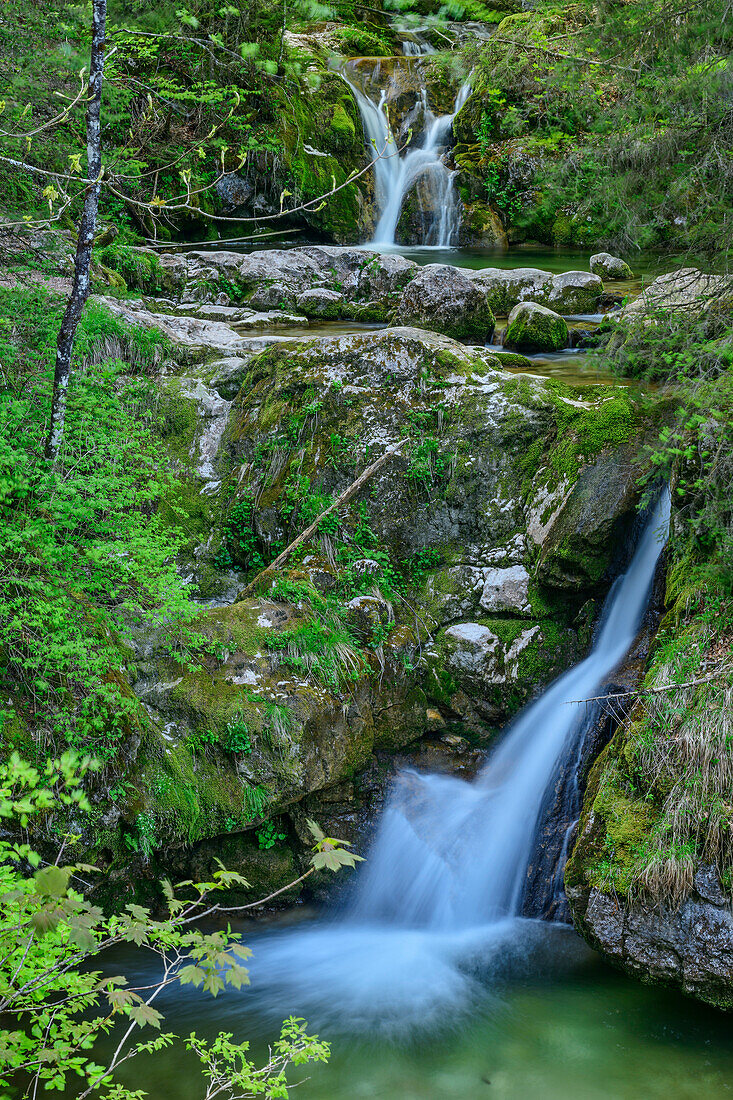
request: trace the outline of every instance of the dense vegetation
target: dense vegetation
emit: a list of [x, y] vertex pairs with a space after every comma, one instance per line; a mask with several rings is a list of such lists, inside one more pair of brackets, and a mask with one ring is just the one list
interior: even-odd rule
[[[716, 0], [682, 6], [662, 0], [637, 0], [622, 4], [543, 4], [523, 13], [509, 0], [491, 7], [388, 4], [363, 7], [355, 2], [234, 5], [199, 0], [188, 7], [112, 0], [108, 17], [114, 50], [107, 72], [105, 145], [113, 183], [104, 200], [103, 214], [134, 234], [152, 235], [151, 210], [135, 203], [168, 203], [186, 185], [194, 193], [193, 210], [170, 216], [158, 206], [159, 233], [228, 237], [251, 231], [255, 222], [214, 221], [244, 206], [249, 219], [272, 216], [323, 194], [366, 165], [357, 111], [342, 81], [328, 67], [329, 55], [399, 53], [397, 26], [420, 26], [436, 47], [433, 67], [464, 75], [472, 69], [475, 92], [455, 123], [462, 195], [491, 204], [513, 239], [623, 248], [658, 246], [716, 253], [731, 234], [731, 30]], [[4, 96], [3, 130], [15, 131], [32, 117], [37, 128], [51, 117], [56, 92], [73, 97], [88, 51], [86, 8], [66, 2], [43, 14], [28, 0], [13, 0], [0, 25], [0, 89]], [[83, 113], [78, 104], [61, 126], [39, 132], [27, 149], [14, 139], [0, 137], [0, 154], [64, 174], [82, 146]], [[277, 227], [313, 231], [338, 239], [359, 239], [360, 194], [368, 194], [368, 181], [361, 177], [320, 208], [277, 222]], [[5, 161], [0, 170], [6, 206], [22, 214], [46, 209], [46, 179], [19, 172]], [[451, 19], [490, 19], [500, 25], [490, 41], [454, 46]], [[239, 173], [238, 192], [230, 207], [209, 188], [222, 168]]]
[[596, 246], [602, 243], [621, 249], [660, 246], [720, 253], [721, 243], [730, 238], [730, 213], [733, 188], [730, 151], [733, 140], [730, 22], [721, 17], [720, 4], [706, 1], [683, 7], [656, 0], [619, 4], [543, 4], [533, 11], [505, 18], [494, 37], [471, 57], [479, 70], [474, 82], [478, 90], [459, 119], [457, 160], [473, 174], [484, 176], [487, 194], [517, 238], [528, 237], [555, 243]]
[[[63, 442], [53, 464], [43, 454], [63, 296], [44, 277], [65, 277], [83, 194], [84, 100], [78, 75], [89, 54], [89, 5], [8, 0], [0, 17], [0, 189], [2, 200], [0, 311], [0, 1010], [14, 1019], [0, 1034], [0, 1061], [25, 1089], [63, 1087], [71, 1073], [112, 1100], [134, 1099], [97, 1059], [95, 1043], [119, 1025], [161, 1025], [148, 1000], [88, 965], [110, 943], [141, 943], [173, 963], [166, 977], [218, 992], [222, 966], [235, 986], [245, 980], [232, 934], [191, 932], [185, 926], [213, 890], [248, 887], [242, 876], [219, 870], [210, 882], [159, 891], [165, 917], [128, 903], [121, 915], [103, 913], [72, 885], [97, 867], [61, 864], [63, 847], [94, 831], [106, 866], [119, 858], [147, 867], [162, 848], [250, 832], [259, 854], [290, 838], [280, 815], [301, 775], [295, 727], [312, 718], [228, 675], [230, 655], [267, 657], [331, 723], [317, 748], [323, 766], [361, 688], [413, 690], [414, 657], [429, 634], [430, 611], [411, 604], [429, 575], [452, 564], [438, 547], [386, 550], [362, 501], [321, 524], [311, 573], [306, 546], [268, 592], [284, 618], [269, 634], [253, 609], [203, 608], [205, 571], [238, 587], [328, 506], [363, 459], [362, 420], [345, 435], [354, 399], [336, 378], [321, 401], [307, 384], [260, 407], [260, 441], [241, 406], [244, 443], [229, 426], [222, 496], [214, 501], [191, 476], [199, 409], [180, 381], [186, 356], [157, 330], [124, 324], [95, 299], [87, 304], [76, 336]], [[436, 85], [472, 75], [474, 92], [455, 121], [457, 180], [463, 199], [491, 210], [512, 242], [693, 252], [709, 267], [727, 268], [733, 220], [733, 86], [730, 63], [731, 29], [716, 0], [540, 3], [525, 12], [512, 0], [494, 4], [270, 2], [111, 0], [103, 136], [106, 170], [93, 284], [117, 294], [169, 292], [160, 262], [140, 242], [242, 236], [257, 228], [331, 241], [360, 240], [372, 186], [356, 102], [329, 64], [334, 54], [386, 57], [399, 51], [399, 26], [419, 27], [436, 51], [425, 65]], [[726, 889], [733, 889], [733, 744], [730, 652], [733, 633], [733, 311], [727, 292], [705, 312], [664, 313], [599, 328], [597, 365], [651, 385], [643, 403], [620, 391], [599, 407], [570, 402], [562, 385], [548, 385], [555, 411], [545, 437], [538, 429], [519, 459], [525, 496], [551, 444], [547, 490], [574, 483], [584, 459], [627, 444], [661, 391], [674, 416], [646, 452], [645, 501], [668, 480], [674, 501], [665, 615], [642, 691], [592, 774], [590, 796], [598, 825], [591, 858], [568, 872], [628, 901], [682, 902], [702, 861], [715, 866]], [[446, 376], [425, 370], [415, 387], [427, 407], [409, 411], [403, 456], [410, 500], [426, 512], [442, 497], [459, 463], [474, 460], [444, 447]], [[285, 1064], [327, 1057], [327, 1047], [290, 1020], [270, 1065], [258, 1069], [226, 1034], [213, 1047], [192, 1035], [187, 1042], [220, 1094], [286, 1096]], [[152, 675], [147, 645], [175, 690], [190, 731], [173, 752], [134, 690], [136, 675]], [[546, 620], [545, 648], [560, 651], [583, 614], [569, 598], [562, 617], [531, 587], [523, 618], [485, 619], [511, 642], [523, 635], [531, 613]], [[311, 823], [307, 868], [333, 870], [356, 859]], [[451, 702], [458, 686], [436, 672], [442, 695], [416, 690], [407, 700], [421, 721], [446, 722], [426, 701]], [[505, 424], [507, 450], [539, 410], [526, 381], [514, 381], [516, 438]], [[351, 782], [375, 741], [372, 729], [346, 746], [340, 778]], [[291, 369], [277, 347], [258, 359], [262, 377]], [[493, 37], [464, 38], [456, 24], [471, 17], [493, 25]], [[275, 762], [268, 787], [249, 764], [261, 747]], [[537, 642], [523, 660], [546, 673]], [[163, 1037], [130, 1049], [141, 1055], [173, 1039]]]

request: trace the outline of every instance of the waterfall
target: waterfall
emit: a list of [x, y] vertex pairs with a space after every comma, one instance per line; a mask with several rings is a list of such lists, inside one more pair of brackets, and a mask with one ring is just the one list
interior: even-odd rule
[[664, 544], [659, 531], [668, 529], [669, 497], [666, 493], [648, 522], [627, 572], [612, 589], [592, 652], [585, 659], [560, 677], [516, 719], [473, 784], [447, 776], [407, 773], [396, 782], [349, 917], [361, 921], [385, 921], [435, 928], [467, 927], [518, 914], [538, 816], [545, 790], [583, 718], [583, 709], [572, 702], [597, 696], [604, 680], [625, 656], [636, 634], [645, 609], [656, 564]]
[[[357, 101], [369, 150], [374, 162], [377, 222], [371, 245], [375, 247], [393, 247], [396, 243], [397, 227], [406, 196], [415, 188], [423, 229], [419, 245], [447, 248], [456, 245], [460, 220], [460, 204], [454, 188], [454, 172], [447, 167], [445, 160], [453, 119], [470, 94], [470, 85], [467, 81], [459, 91], [450, 114], [437, 117], [429, 108], [425, 89], [421, 90], [416, 106], [422, 104], [424, 121], [422, 132], [401, 155], [398, 151], [398, 144], [390, 124], [386, 108], [386, 92], [383, 88], [373, 99], [343, 72], [341, 73]], [[416, 44], [407, 42], [403, 45], [411, 50]]]
[[343, 1015], [356, 1027], [396, 1030], [422, 1029], [446, 1022], [456, 1011], [469, 1008], [506, 967], [527, 960], [545, 926], [519, 917], [526, 874], [543, 800], [559, 765], [573, 766], [585, 709], [580, 701], [598, 696], [604, 681], [625, 656], [639, 629], [669, 526], [670, 496], [666, 490], [646, 523], [628, 569], [609, 594], [590, 655], [559, 678], [516, 718], [473, 783], [448, 776], [405, 772], [397, 778], [349, 906], [327, 925], [267, 937], [256, 948], [255, 984], [263, 982], [269, 1010], [304, 1013], [319, 1026], [336, 1026]]

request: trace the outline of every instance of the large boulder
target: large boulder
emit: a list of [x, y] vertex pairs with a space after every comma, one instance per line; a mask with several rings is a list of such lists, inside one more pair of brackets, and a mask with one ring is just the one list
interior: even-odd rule
[[509, 315], [507, 326], [503, 336], [503, 346], [527, 352], [557, 351], [567, 346], [569, 338], [568, 327], [563, 318], [550, 309], [538, 304], [529, 302], [515, 306]]
[[589, 264], [591, 272], [604, 280], [628, 280], [633, 278], [633, 272], [625, 261], [606, 252], [602, 252], [591, 256]]
[[681, 313], [691, 317], [700, 317], [724, 301], [730, 301], [733, 296], [733, 276], [706, 274], [695, 268], [684, 268], [658, 277], [647, 287], [639, 297], [624, 307], [615, 317], [626, 319], [641, 318], [659, 311], [667, 311]]
[[570, 271], [553, 277], [551, 282], [545, 289], [544, 304], [555, 310], [564, 314], [584, 314], [596, 312], [603, 290], [603, 281], [596, 275], [580, 271]]
[[343, 294], [337, 291], [321, 288], [314, 288], [303, 293], [297, 300], [297, 308], [309, 317], [330, 318], [335, 318], [339, 316], [344, 300]]
[[491, 337], [494, 331], [495, 319], [484, 292], [465, 273], [447, 265], [432, 264], [424, 266], [416, 275], [401, 295], [394, 322], [401, 325], [411, 325], [445, 334], [456, 339], [477, 339], [483, 343]]
[[603, 289], [603, 283], [598, 276], [580, 271], [572, 271], [557, 275], [540, 269], [528, 268], [506, 269], [486, 268], [466, 273], [485, 292], [495, 315], [506, 315], [520, 302], [532, 302], [545, 305], [563, 314], [582, 314], [596, 312]]
[[552, 274], [546, 271], [530, 268], [502, 269], [498, 268], [484, 268], [465, 272], [485, 294], [494, 313], [498, 316], [506, 316], [517, 303], [524, 301], [542, 301], [545, 287], [552, 282]]

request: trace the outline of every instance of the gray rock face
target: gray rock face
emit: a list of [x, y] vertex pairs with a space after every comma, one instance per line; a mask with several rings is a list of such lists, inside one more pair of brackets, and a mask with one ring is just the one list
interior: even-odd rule
[[552, 273], [537, 269], [528, 268], [506, 269], [487, 268], [465, 272], [486, 294], [493, 312], [498, 316], [506, 316], [514, 306], [523, 301], [543, 301], [546, 287], [552, 283]]
[[395, 319], [397, 324], [415, 326], [443, 333], [454, 338], [477, 338], [483, 342], [491, 337], [494, 327], [494, 317], [485, 295], [473, 281], [460, 271], [447, 265], [431, 264], [425, 266], [417, 273], [401, 296]]
[[520, 302], [533, 302], [547, 306], [560, 313], [567, 314], [581, 314], [595, 312], [603, 290], [602, 280], [595, 275], [580, 271], [573, 271], [557, 275], [540, 269], [522, 268], [510, 270], [488, 268], [467, 273], [487, 294], [490, 305], [496, 315], [506, 315]]
[[635, 977], [677, 985], [685, 992], [717, 1006], [730, 1009], [733, 1004], [733, 914], [714, 868], [702, 867], [697, 873], [692, 894], [676, 912], [663, 908], [646, 908], [639, 903], [629, 905], [625, 900], [609, 896], [594, 887], [587, 894], [579, 887], [569, 888], [568, 895], [574, 919], [590, 943], [607, 958]]
[[168, 337], [183, 359], [190, 361], [202, 361], [224, 353], [232, 354], [247, 350], [247, 341], [229, 325], [221, 321], [212, 321], [189, 316], [181, 316], [153, 313], [143, 308], [131, 308], [129, 304], [109, 298], [100, 298], [110, 311], [127, 323], [158, 330]]
[[604, 280], [627, 280], [633, 278], [633, 272], [625, 261], [606, 252], [602, 252], [591, 256], [589, 264], [591, 272]]
[[526, 352], [557, 351], [567, 346], [569, 337], [567, 325], [563, 318], [552, 310], [540, 304], [525, 302], [514, 307], [509, 315], [507, 326], [503, 336], [504, 347]]
[[650, 284], [639, 297], [623, 308], [617, 316], [624, 319], [636, 318], [661, 310], [684, 313], [692, 317], [701, 316], [709, 310], [716, 302], [733, 295], [733, 277], [706, 274], [694, 268], [686, 268], [659, 277]]
[[168, 279], [189, 298], [201, 300], [212, 294], [212, 289], [222, 278], [240, 288], [248, 303], [259, 309], [280, 308], [292, 309], [300, 295], [315, 288], [341, 292], [347, 301], [368, 301], [398, 294], [419, 269], [417, 264], [401, 256], [380, 254], [359, 249], [325, 245], [294, 249], [276, 249], [244, 254], [225, 251], [205, 250], [161, 256], [160, 261]]
[[222, 213], [229, 213], [247, 204], [251, 199], [254, 193], [254, 186], [236, 173], [229, 173], [217, 180], [214, 189], [221, 205]]

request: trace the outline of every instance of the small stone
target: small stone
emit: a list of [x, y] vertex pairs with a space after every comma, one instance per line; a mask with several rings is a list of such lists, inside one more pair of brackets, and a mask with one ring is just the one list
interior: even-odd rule
[[604, 252], [591, 256], [589, 265], [591, 272], [605, 280], [627, 280], [633, 278], [633, 272], [625, 261], [608, 253]]
[[344, 303], [344, 297], [342, 293], [324, 288], [315, 288], [306, 291], [297, 298], [297, 308], [309, 317], [336, 318], [340, 316], [342, 304]]

